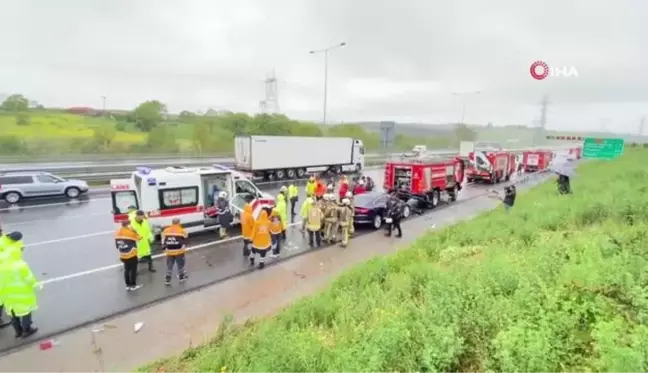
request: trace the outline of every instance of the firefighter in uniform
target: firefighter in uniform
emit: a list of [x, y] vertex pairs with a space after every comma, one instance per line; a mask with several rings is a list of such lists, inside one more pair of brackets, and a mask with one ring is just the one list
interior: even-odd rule
[[311, 206], [308, 210], [307, 220], [306, 228], [308, 232], [309, 246], [313, 249], [315, 246], [320, 247], [322, 243], [322, 239], [321, 232], [323, 220], [323, 213], [319, 202], [313, 199]]
[[355, 215], [355, 208], [353, 194], [351, 191], [348, 191], [345, 196], [345, 198], [349, 200], [351, 202], [349, 204], [351, 208], [352, 212], [352, 222], [349, 226], [349, 235], [352, 237], [354, 235], [355, 231], [354, 223], [353, 223]]
[[299, 197], [298, 199], [298, 194], [299, 192], [297, 186], [294, 185], [294, 183], [291, 183], [288, 188], [288, 199], [290, 203], [290, 208], [291, 220], [290, 218], [291, 223], [294, 223], [295, 218], [296, 214], [295, 210]]
[[259, 216], [254, 225], [252, 235], [252, 250], [249, 259], [251, 267], [255, 265], [255, 257], [258, 253], [259, 259], [258, 269], [263, 269], [265, 265], [265, 259], [272, 245], [272, 242], [270, 230], [271, 223], [265, 210], [261, 210]]
[[148, 269], [151, 273], [156, 271], [153, 265], [153, 261], [151, 253], [151, 244], [154, 240], [154, 236], [152, 232], [151, 227], [143, 211], [139, 210], [136, 213], [135, 219], [130, 223], [131, 226], [140, 238], [137, 243], [137, 254], [139, 261], [148, 263]]
[[302, 205], [300, 209], [300, 215], [302, 219], [301, 230], [301, 232], [305, 232], [306, 230], [307, 223], [308, 219], [308, 213], [310, 209], [315, 201], [311, 194], [307, 194], [306, 198]]
[[340, 205], [338, 214], [339, 218], [339, 225], [341, 233], [341, 246], [345, 247], [348, 245], [350, 229], [353, 225], [353, 209], [350, 204], [350, 200], [347, 198], [343, 198]]
[[331, 243], [335, 241], [336, 235], [335, 228], [338, 220], [337, 215], [338, 210], [334, 195], [332, 194], [326, 194], [325, 197], [325, 206], [323, 211], [324, 215], [324, 241]]
[[270, 216], [270, 228], [272, 248], [272, 256], [275, 257], [280, 256], [283, 225], [280, 212], [276, 207], [272, 209]]
[[115, 241], [116, 247], [119, 252], [120, 260], [123, 262], [125, 286], [127, 291], [131, 291], [136, 290], [142, 287], [142, 285], [137, 285], [138, 255], [138, 242], [142, 239], [131, 226], [128, 221], [123, 221], [115, 236]]
[[241, 232], [243, 240], [243, 257], [248, 258], [251, 252], [250, 248], [252, 232], [255, 224], [253, 213], [252, 206], [248, 201], [244, 206], [240, 216], [241, 224]]
[[162, 244], [166, 254], [167, 269], [165, 277], [165, 285], [170, 285], [174, 266], [177, 267], [179, 282], [184, 282], [188, 277], [185, 270], [186, 258], [185, 259], [186, 245], [188, 235], [186, 231], [182, 226], [179, 218], [174, 218], [171, 225], [163, 230], [162, 235]]
[[38, 328], [32, 327], [32, 312], [37, 309], [37, 303], [36, 288], [42, 288], [34, 276], [28, 265], [22, 258], [22, 251], [24, 248], [21, 241], [23, 235], [19, 232], [13, 232], [10, 234], [15, 245], [0, 265], [0, 296], [8, 313], [11, 315], [11, 322], [16, 334], [16, 338], [26, 338], [37, 332]]

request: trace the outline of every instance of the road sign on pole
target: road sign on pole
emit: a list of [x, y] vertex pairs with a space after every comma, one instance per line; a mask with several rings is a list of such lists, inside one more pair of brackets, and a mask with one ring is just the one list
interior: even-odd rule
[[619, 138], [593, 138], [589, 137], [584, 139], [583, 151], [582, 155], [586, 158], [601, 159], [612, 159], [616, 158], [622, 154], [624, 149], [624, 140]]
[[382, 149], [390, 149], [394, 145], [395, 137], [395, 122], [384, 121], [380, 123], [381, 145]]

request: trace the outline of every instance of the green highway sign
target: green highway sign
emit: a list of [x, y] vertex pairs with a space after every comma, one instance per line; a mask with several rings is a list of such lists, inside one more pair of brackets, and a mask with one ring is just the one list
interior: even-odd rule
[[613, 159], [621, 155], [624, 149], [624, 140], [619, 138], [585, 138], [583, 148], [582, 155], [584, 158], [603, 159]]

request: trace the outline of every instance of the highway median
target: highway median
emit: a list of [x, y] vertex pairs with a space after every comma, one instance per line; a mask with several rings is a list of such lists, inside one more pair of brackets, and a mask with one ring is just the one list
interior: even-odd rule
[[297, 302], [272, 317], [248, 321], [242, 326], [225, 320], [211, 342], [141, 368], [140, 371], [542, 371], [645, 371], [648, 331], [645, 326], [648, 253], [648, 172], [643, 163], [648, 153], [646, 149], [631, 149], [615, 161], [593, 161], [582, 165], [572, 183], [574, 194], [558, 196], [555, 183], [546, 183], [518, 195], [516, 204], [509, 214], [499, 208], [472, 219], [422, 236], [410, 247], [390, 256], [375, 258], [344, 273], [325, 291]]

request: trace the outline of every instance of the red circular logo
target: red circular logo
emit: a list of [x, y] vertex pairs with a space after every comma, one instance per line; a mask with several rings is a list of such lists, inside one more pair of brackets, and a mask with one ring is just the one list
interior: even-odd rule
[[543, 61], [536, 61], [531, 64], [530, 69], [530, 73], [533, 78], [537, 80], [542, 80], [549, 76], [549, 68], [547, 64]]

